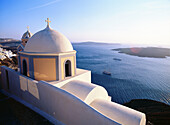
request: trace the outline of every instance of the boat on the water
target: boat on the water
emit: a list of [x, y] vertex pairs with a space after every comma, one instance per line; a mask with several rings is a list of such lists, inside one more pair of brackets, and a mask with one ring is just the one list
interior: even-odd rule
[[120, 61], [122, 60], [118, 58], [113, 58], [113, 60]]
[[107, 75], [111, 75], [111, 72], [105, 71], [103, 71], [103, 74]]

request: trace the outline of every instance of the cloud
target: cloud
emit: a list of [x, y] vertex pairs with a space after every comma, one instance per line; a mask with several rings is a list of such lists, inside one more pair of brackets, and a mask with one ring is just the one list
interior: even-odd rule
[[38, 9], [44, 7], [48, 6], [55, 3], [62, 1], [60, 0], [54, 0], [56, 1], [52, 1], [38, 6], [31, 8], [27, 9], [27, 11]]

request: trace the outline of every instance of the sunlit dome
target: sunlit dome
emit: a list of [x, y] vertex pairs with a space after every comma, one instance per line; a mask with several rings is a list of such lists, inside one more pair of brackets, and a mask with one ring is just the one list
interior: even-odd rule
[[[28, 40], [32, 35], [32, 34], [29, 30], [29, 29], [23, 34], [21, 39], [24, 40]], [[28, 28], [28, 27], [27, 26], [27, 28]]]
[[[45, 29], [38, 32], [33, 35], [28, 41], [25, 47], [24, 51], [27, 52], [40, 52], [57, 53], [73, 51], [73, 48], [69, 40], [62, 34], [54, 30], [49, 27], [49, 21], [48, 23], [48, 24], [46, 28]], [[48, 21], [50, 20], [46, 20]]]

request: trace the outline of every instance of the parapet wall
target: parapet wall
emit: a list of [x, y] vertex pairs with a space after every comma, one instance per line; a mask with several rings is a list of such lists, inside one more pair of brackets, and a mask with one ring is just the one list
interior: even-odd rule
[[51, 85], [48, 83], [44, 81], [36, 81], [22, 75], [7, 67], [3, 66], [1, 67], [2, 75], [2, 84], [1, 82], [2, 89], [9, 93], [18, 97], [22, 100], [28, 103], [46, 113], [57, 120], [67, 125], [117, 125], [119, 124], [108, 118], [97, 111], [76, 97], [66, 91]]
[[75, 80], [68, 82], [68, 83], [61, 87], [61, 89], [65, 90], [70, 93], [77, 97], [87, 104], [89, 105], [90, 103], [99, 98], [106, 100], [108, 100], [109, 97], [107, 91], [102, 87], [101, 86], [90, 83], [77, 80]]
[[115, 119], [113, 120], [124, 125], [145, 125], [146, 123], [146, 119], [145, 114], [140, 112], [124, 106], [116, 103], [107, 101], [102, 99], [97, 99], [93, 101], [90, 105], [91, 106], [95, 109], [100, 112], [106, 116], [111, 119]]

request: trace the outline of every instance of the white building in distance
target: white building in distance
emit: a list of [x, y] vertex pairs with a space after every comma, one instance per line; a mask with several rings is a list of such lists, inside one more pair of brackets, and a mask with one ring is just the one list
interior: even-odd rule
[[22, 103], [46, 118], [55, 124], [76, 125], [141, 125], [145, 125], [146, 121], [145, 114], [113, 102], [112, 103], [111, 98], [107, 93], [106, 89], [101, 86], [91, 83], [91, 71], [76, 68], [76, 52], [73, 48], [69, 40], [62, 34], [50, 28], [49, 24], [49, 20], [47, 17], [47, 27], [43, 30], [36, 33], [29, 39], [23, 51], [19, 51], [18, 54], [19, 54], [18, 59], [20, 72], [17, 72], [7, 67], [3, 66], [1, 68], [2, 72], [2, 76], [1, 91], [11, 97]]

